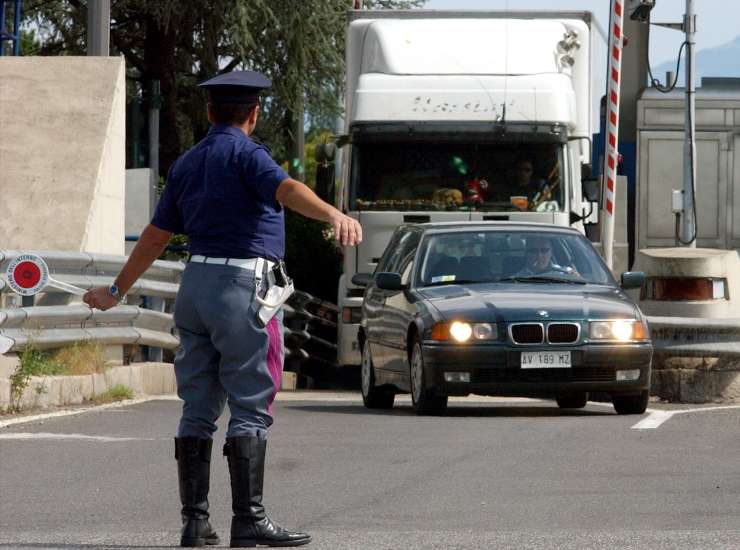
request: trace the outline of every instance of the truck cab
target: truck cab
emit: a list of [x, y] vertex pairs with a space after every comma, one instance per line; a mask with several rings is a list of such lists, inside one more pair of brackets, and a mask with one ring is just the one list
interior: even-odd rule
[[589, 13], [521, 12], [350, 11], [347, 38], [347, 83], [344, 130], [341, 140], [341, 208], [362, 223], [364, 240], [358, 247], [347, 249], [337, 299], [342, 314], [338, 331], [338, 364], [357, 365], [360, 361], [357, 333], [364, 289], [351, 284], [353, 274], [373, 271], [395, 228], [403, 223], [477, 220], [534, 221], [583, 229], [583, 222], [596, 208], [583, 198], [581, 176], [590, 161], [590, 137], [593, 126], [591, 79], [591, 17]]

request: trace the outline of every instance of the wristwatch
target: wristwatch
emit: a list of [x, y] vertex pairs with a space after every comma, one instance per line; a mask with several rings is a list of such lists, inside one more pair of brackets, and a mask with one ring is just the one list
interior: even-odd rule
[[121, 299], [119, 288], [114, 282], [113, 285], [112, 283], [108, 289], [108, 291], [109, 295], [119, 300]]

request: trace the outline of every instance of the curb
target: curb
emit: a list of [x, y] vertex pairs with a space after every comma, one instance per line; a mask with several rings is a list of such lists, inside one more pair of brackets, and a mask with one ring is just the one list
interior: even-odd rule
[[[177, 390], [173, 364], [148, 362], [110, 368], [105, 373], [74, 376], [61, 376], [31, 377], [20, 399], [20, 411], [79, 405], [92, 401], [95, 397], [106, 392], [114, 386], [121, 385], [131, 389], [135, 399], [146, 397], [176, 394]], [[0, 378], [0, 410], [7, 410], [11, 404], [11, 385], [9, 379]], [[291, 391], [296, 389], [296, 374], [291, 372], [283, 372], [281, 391]]]

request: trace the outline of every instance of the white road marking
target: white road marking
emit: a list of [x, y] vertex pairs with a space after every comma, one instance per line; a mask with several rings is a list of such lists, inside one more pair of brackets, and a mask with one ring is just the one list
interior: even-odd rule
[[651, 414], [646, 418], [634, 425], [632, 429], [644, 430], [647, 429], [655, 429], [675, 415], [691, 413], [698, 413], [710, 411], [736, 409], [740, 409], [740, 405], [729, 405], [727, 406], [721, 406], [685, 409], [663, 410], [647, 409]]
[[652, 411], [649, 416], [632, 426], [632, 429], [640, 430], [655, 429], [668, 420], [675, 414], [675, 411], [653, 410]]
[[[152, 401], [179, 401], [179, 397], [174, 394], [165, 394], [149, 396], [86, 408], [59, 411], [19, 417], [0, 421], [0, 429], [8, 426], [62, 417], [78, 415], [101, 410], [120, 408]], [[298, 391], [282, 391], [277, 394], [276, 401], [342, 402], [353, 403], [361, 403], [362, 399], [359, 392], [347, 392], [300, 390]], [[685, 409], [664, 410], [647, 408], [646, 412], [650, 415], [633, 426], [632, 429], [655, 429], [676, 414], [697, 413], [708, 411], [731, 409], [740, 409], [740, 405], [721, 406]], [[449, 401], [455, 403], [508, 404], [541, 403], [549, 400], [526, 398], [502, 397], [493, 397], [472, 395], [467, 397], [451, 397]], [[612, 408], [612, 403], [593, 402], [589, 400], [588, 405], [601, 407]], [[397, 402], [410, 402], [410, 395], [398, 395]]]
[[153, 441], [153, 438], [133, 438], [121, 437], [99, 436], [93, 436], [81, 434], [38, 433], [26, 433], [20, 432], [18, 433], [8, 433], [0, 434], [0, 440], [41, 440], [45, 439], [60, 440], [84, 440], [106, 442], [139, 441]]
[[688, 413], [709, 411], [731, 409], [740, 409], [740, 405], [729, 405], [725, 406], [720, 406], [699, 408], [687, 409], [676, 410], [674, 414], [681, 414]]
[[0, 428], [18, 424], [45, 420], [47, 419], [78, 415], [90, 412], [138, 404], [155, 400], [180, 400], [175, 394], [169, 394], [167, 395], [157, 395], [128, 400], [85, 408], [59, 411], [19, 417], [0, 421]]

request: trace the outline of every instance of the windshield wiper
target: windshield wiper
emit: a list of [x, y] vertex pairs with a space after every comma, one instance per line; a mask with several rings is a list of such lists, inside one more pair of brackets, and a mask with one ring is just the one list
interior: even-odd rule
[[569, 279], [560, 277], [538, 276], [512, 276], [498, 279], [496, 282], [524, 282], [547, 283], [556, 282], [570, 284], [587, 284], [587, 281], [580, 279]]

